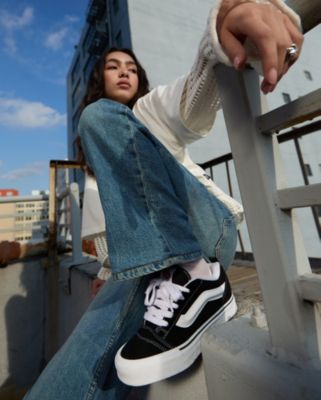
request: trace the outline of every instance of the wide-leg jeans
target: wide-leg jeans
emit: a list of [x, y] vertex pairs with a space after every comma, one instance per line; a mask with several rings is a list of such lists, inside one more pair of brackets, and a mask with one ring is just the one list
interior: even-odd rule
[[226, 270], [233, 259], [236, 245], [236, 229], [234, 219], [229, 210], [204, 187], [187, 169], [183, 167], [137, 118], [127, 106], [107, 99], [101, 99], [85, 108], [79, 121], [79, 132], [87, 161], [94, 171], [106, 220], [107, 242], [114, 280], [109, 280], [96, 297], [67, 341], [48, 365], [25, 399], [32, 400], [101, 400], [125, 400], [131, 388], [118, 381], [114, 366], [114, 357], [119, 347], [135, 333], [143, 320], [144, 306], [144, 292], [150, 279], [148, 275], [170, 266], [204, 257], [207, 261], [217, 259]]

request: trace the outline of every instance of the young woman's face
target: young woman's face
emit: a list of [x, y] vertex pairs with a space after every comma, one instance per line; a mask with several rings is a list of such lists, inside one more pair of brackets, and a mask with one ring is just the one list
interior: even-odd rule
[[134, 97], [138, 89], [139, 81], [138, 83], [137, 67], [133, 59], [130, 55], [119, 51], [115, 51], [107, 55], [105, 62], [104, 77], [105, 94], [107, 98], [121, 103], [127, 105]]

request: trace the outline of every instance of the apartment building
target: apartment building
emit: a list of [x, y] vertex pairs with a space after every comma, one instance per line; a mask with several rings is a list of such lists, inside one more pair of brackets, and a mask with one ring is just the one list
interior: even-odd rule
[[[26, 242], [37, 242], [45, 240], [48, 236], [48, 216], [49, 210], [48, 195], [36, 195], [28, 197], [19, 197], [17, 191], [15, 191], [17, 194], [10, 196], [0, 196], [0, 241], [15, 241], [23, 243]], [[39, 191], [34, 193], [40, 193]]]

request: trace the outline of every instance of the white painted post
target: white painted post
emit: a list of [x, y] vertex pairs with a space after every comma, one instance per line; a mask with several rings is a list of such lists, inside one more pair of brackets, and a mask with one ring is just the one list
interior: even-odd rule
[[82, 262], [82, 253], [81, 230], [81, 217], [79, 197], [79, 188], [78, 184], [74, 182], [70, 184], [70, 196], [71, 218], [72, 245], [72, 254], [73, 264], [76, 264], [78, 262]]
[[308, 260], [296, 221], [291, 211], [282, 211], [277, 205], [277, 180], [281, 179], [275, 165], [272, 136], [260, 134], [255, 118], [261, 114], [261, 102], [258, 75], [252, 70], [247, 70], [243, 73], [237, 73], [231, 68], [219, 64], [215, 69], [221, 95], [221, 99], [243, 203], [263, 297], [272, 345], [271, 352], [276, 356], [298, 364], [304, 361], [320, 361], [321, 349], [321, 324], [315, 304], [302, 301], [298, 288], [299, 276], [311, 272]]

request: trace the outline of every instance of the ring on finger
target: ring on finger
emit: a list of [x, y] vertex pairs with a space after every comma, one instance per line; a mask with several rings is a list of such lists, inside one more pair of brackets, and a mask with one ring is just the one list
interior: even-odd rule
[[287, 49], [286, 47], [285, 63], [287, 63], [290, 65], [294, 63], [297, 58], [298, 52], [297, 45], [294, 43], [292, 43]]

